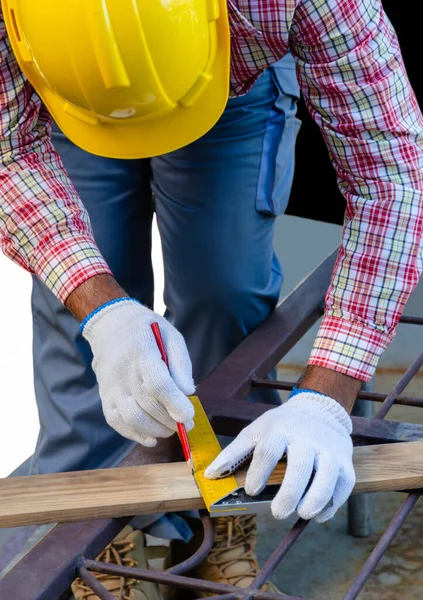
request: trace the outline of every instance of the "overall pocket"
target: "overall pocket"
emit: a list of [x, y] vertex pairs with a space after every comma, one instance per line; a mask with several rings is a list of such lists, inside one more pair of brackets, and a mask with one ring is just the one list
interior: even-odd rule
[[285, 213], [288, 202], [294, 174], [295, 162], [295, 144], [301, 124], [300, 120], [296, 118], [297, 104], [300, 92], [295, 72], [295, 65], [291, 55], [287, 55], [269, 68], [275, 92], [275, 99], [270, 111], [263, 142], [263, 147], [257, 194], [257, 210], [265, 214], [276, 216]]

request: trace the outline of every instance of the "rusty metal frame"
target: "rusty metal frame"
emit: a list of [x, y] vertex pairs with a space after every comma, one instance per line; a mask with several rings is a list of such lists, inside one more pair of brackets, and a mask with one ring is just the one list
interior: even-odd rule
[[[58, 600], [64, 597], [73, 579], [78, 575], [103, 600], [115, 599], [93, 576], [94, 572], [109, 573], [214, 595], [213, 600], [276, 600], [283, 596], [259, 590], [278, 566], [308, 525], [306, 521], [298, 520], [260, 570], [256, 578], [248, 589], [195, 579], [188, 575], [208, 554], [213, 543], [213, 526], [209, 517], [203, 513], [204, 540], [198, 551], [186, 561], [169, 569], [164, 573], [101, 563], [93, 560], [131, 519], [108, 519], [79, 523], [59, 524], [36, 545], [0, 582], [0, 598], [18, 598], [22, 600]], [[244, 401], [245, 397], [255, 388], [291, 390], [295, 382], [269, 380], [265, 377], [287, 352], [318, 319], [322, 313], [325, 295], [336, 256], [335, 251], [290, 294], [270, 317], [256, 330], [210, 375], [199, 385], [198, 392], [218, 434], [235, 435], [243, 427], [272, 406]], [[403, 395], [404, 389], [423, 364], [423, 352], [410, 367], [389, 395], [372, 392], [362, 392], [359, 398], [383, 403], [374, 418], [353, 417], [353, 442], [360, 444], [422, 440], [423, 436], [423, 425], [386, 421], [385, 417], [394, 404], [423, 407], [423, 398], [413, 398]], [[423, 492], [419, 490], [409, 494], [344, 596], [342, 600], [355, 600], [397, 533], [411, 512]], [[169, 445], [161, 453], [138, 448], [130, 453], [122, 464], [126, 465], [170, 460], [175, 454]], [[423, 324], [422, 317], [402, 317], [402, 323]], [[312, 600], [293, 596], [283, 595], [284, 600]]]

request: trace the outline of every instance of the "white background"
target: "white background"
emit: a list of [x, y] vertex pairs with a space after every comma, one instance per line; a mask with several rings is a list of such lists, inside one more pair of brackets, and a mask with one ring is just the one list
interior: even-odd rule
[[[6, 476], [31, 455], [35, 446], [38, 430], [38, 417], [33, 388], [32, 369], [32, 326], [30, 305], [31, 285], [31, 276], [0, 253], [0, 278], [2, 291], [0, 295], [1, 334], [0, 345], [0, 477]], [[162, 301], [163, 273], [161, 251], [157, 229], [154, 226], [153, 241], [153, 260], [155, 275], [156, 299], [155, 310], [163, 314], [164, 306]]]

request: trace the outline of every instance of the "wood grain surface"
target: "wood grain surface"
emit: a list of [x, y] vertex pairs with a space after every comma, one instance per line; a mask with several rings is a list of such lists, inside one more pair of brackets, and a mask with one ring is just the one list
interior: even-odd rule
[[[189, 468], [184, 462], [146, 465], [89, 471], [0, 479], [0, 527], [7, 527], [123, 516], [204, 508], [204, 504]], [[403, 490], [423, 488], [423, 442], [409, 442], [354, 448], [354, 458], [357, 480], [354, 493]], [[271, 476], [270, 483], [278, 483], [282, 481], [285, 471], [285, 463], [280, 463]], [[245, 469], [237, 474], [238, 483], [242, 486], [245, 479]]]

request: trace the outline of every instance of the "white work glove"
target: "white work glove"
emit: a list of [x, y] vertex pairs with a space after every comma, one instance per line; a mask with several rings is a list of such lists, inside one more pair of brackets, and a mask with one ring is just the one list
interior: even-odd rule
[[[131, 298], [108, 303], [87, 317], [81, 326], [83, 336], [89, 341], [93, 354], [93, 368], [97, 377], [104, 415], [108, 424], [123, 436], [149, 447], [155, 446], [158, 438], [170, 437], [177, 429], [176, 422], [184, 423], [188, 431], [192, 429], [194, 412], [192, 404], [186, 396], [194, 393], [195, 389], [192, 376], [192, 367], [187, 348], [182, 335], [165, 319]], [[151, 326], [154, 321], [158, 323], [168, 357], [169, 369], [162, 359]]]
[[[347, 500], [355, 484], [355, 476], [352, 459], [353, 449], [351, 437], [352, 426], [351, 419], [341, 405], [331, 398], [314, 392], [298, 390], [297, 394], [280, 407], [268, 411], [244, 429], [230, 445], [222, 451], [205, 472], [206, 477], [212, 479], [224, 476], [236, 469], [253, 452], [253, 457], [246, 477], [245, 490], [251, 496], [257, 495], [264, 489], [271, 473], [283, 455], [287, 453], [287, 466], [285, 478], [271, 505], [273, 516], [278, 519], [285, 519], [296, 511], [300, 517], [307, 520], [314, 519], [320, 523], [332, 518], [341, 505]], [[309, 485], [314, 470], [314, 477]]]

